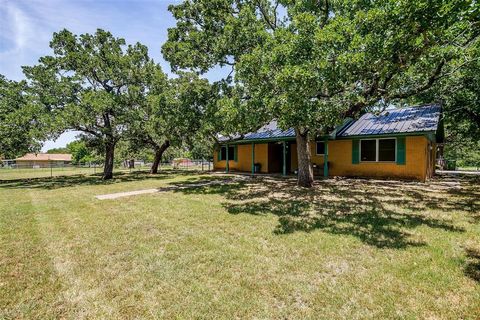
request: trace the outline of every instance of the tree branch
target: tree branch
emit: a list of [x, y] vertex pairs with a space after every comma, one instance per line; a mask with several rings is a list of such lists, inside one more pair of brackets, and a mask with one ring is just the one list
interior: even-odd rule
[[445, 64], [446, 64], [446, 60], [444, 58], [437, 66], [428, 79], [424, 84], [411, 90], [404, 92], [402, 92], [395, 94], [386, 97], [387, 100], [396, 99], [400, 99], [407, 98], [420, 93], [428, 89], [434, 84], [436, 80], [440, 78], [440, 75]]
[[267, 13], [265, 11], [263, 7], [260, 3], [260, 1], [256, 1], [257, 3], [257, 5], [262, 15], [264, 20], [272, 30], [273, 32], [276, 28], [276, 25], [270, 21], [270, 20]]

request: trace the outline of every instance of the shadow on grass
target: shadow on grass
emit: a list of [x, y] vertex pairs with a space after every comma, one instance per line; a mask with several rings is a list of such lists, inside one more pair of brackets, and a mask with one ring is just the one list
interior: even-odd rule
[[480, 282], [480, 250], [476, 248], [467, 248], [466, 250], [467, 262], [464, 271], [467, 276], [474, 280], [478, 282]]
[[475, 214], [480, 210], [480, 203], [477, 195], [479, 188], [475, 180], [441, 177], [426, 184], [415, 182], [371, 180], [363, 179], [333, 179], [317, 181], [312, 189], [298, 188], [294, 179], [278, 179], [257, 177], [244, 179], [227, 184], [201, 187], [183, 188], [175, 191], [190, 194], [222, 194], [226, 200], [222, 204], [230, 214], [242, 214], [261, 215], [272, 214], [278, 217], [278, 224], [273, 232], [280, 235], [299, 231], [306, 232], [321, 230], [328, 233], [354, 236], [366, 244], [381, 248], [404, 248], [427, 244], [412, 233], [415, 228], [424, 226], [449, 232], [464, 232], [463, 228], [456, 226], [449, 215], [455, 210]]
[[206, 172], [188, 171], [176, 171], [171, 170], [167, 171], [161, 171], [157, 174], [149, 174], [148, 171], [118, 172], [114, 173], [113, 179], [109, 180], [105, 180], [101, 179], [102, 173], [85, 175], [83, 174], [63, 176], [46, 177], [25, 179], [0, 180], [0, 188], [11, 189], [36, 188], [49, 189], [54, 189], [86, 185], [108, 185], [117, 183], [146, 180], [162, 180], [171, 178], [177, 176], [185, 176], [202, 174], [206, 174]]

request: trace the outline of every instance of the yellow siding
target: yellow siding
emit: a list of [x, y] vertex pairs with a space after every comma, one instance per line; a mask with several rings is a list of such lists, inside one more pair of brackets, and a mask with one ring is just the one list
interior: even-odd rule
[[[406, 138], [406, 161], [405, 165], [399, 165], [394, 162], [361, 162], [357, 164], [352, 164], [352, 140], [333, 140], [328, 142], [328, 150], [329, 176], [354, 176], [377, 177], [386, 177], [414, 179], [423, 181], [434, 173], [435, 156], [435, 152], [430, 151], [429, 143], [427, 138], [423, 136], [410, 136]], [[251, 144], [238, 145], [238, 162], [230, 160], [230, 170], [247, 171], [251, 171]], [[255, 147], [255, 163], [261, 163], [261, 172], [268, 173], [268, 144], [257, 144]], [[324, 155], [316, 155], [315, 142], [311, 142], [311, 146], [312, 163], [318, 167], [314, 172], [317, 174], [323, 174], [323, 169]], [[298, 164], [296, 144], [292, 143], [290, 146], [291, 154], [291, 170], [292, 172], [298, 169]], [[215, 150], [214, 159], [214, 165], [215, 169], [225, 169], [225, 161], [217, 161], [217, 153]], [[435, 144], [431, 143], [433, 150], [435, 149]]]
[[405, 165], [399, 165], [393, 162], [376, 162], [352, 164], [352, 140], [340, 140], [330, 141], [328, 145], [329, 149], [329, 160], [330, 166], [329, 171], [329, 175], [334, 176], [357, 176], [380, 177], [412, 178], [424, 181], [426, 177], [427, 158], [427, 139], [421, 136], [406, 137], [406, 161]]
[[[323, 170], [324, 156], [322, 155], [317, 155], [316, 152], [316, 143], [311, 141], [310, 146], [312, 164], [317, 166], [316, 174], [319, 173], [319, 169], [323, 175]], [[295, 143], [291, 144], [291, 172], [295, 172], [298, 168], [297, 147]]]
[[[249, 172], [251, 171], [252, 149], [251, 144], [245, 144], [243, 145], [238, 145], [237, 154], [237, 161], [229, 160], [229, 166], [230, 170], [237, 171], [244, 171]], [[255, 163], [261, 163], [261, 173], [268, 173], [268, 144], [255, 144]], [[224, 170], [226, 167], [226, 160], [218, 161], [218, 152], [216, 149], [214, 152], [214, 168], [218, 170]]]

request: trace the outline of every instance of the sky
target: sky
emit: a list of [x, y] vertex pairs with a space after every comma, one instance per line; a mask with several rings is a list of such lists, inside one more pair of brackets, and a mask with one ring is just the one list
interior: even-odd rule
[[[127, 43], [140, 42], [148, 47], [150, 56], [161, 65], [165, 72], [171, 73], [170, 65], [162, 58], [161, 47], [167, 38], [167, 28], [175, 26], [175, 20], [168, 10], [170, 4], [177, 4], [182, 1], [157, 0], [22, 0], [0, 0], [0, 73], [12, 80], [23, 80], [21, 65], [35, 65], [41, 56], [52, 54], [49, 44], [53, 34], [65, 28], [76, 34], [93, 33], [99, 28], [110, 31], [114, 36], [124, 38]], [[55, 141], [46, 141], [41, 151], [57, 147], [63, 147], [69, 142], [74, 140], [78, 132], [66, 132]], [[223, 70], [216, 69], [206, 75], [208, 79], [215, 80], [221, 77]]]

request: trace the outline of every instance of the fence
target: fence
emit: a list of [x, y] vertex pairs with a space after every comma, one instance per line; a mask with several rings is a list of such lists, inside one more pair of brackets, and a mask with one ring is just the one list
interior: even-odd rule
[[[55, 177], [62, 176], [98, 174], [103, 172], [103, 164], [86, 163], [82, 164], [46, 163], [40, 165], [8, 163], [0, 166], [0, 180], [29, 179], [34, 178]], [[203, 171], [208, 171], [213, 170], [213, 163], [206, 160], [190, 160], [186, 161], [177, 161], [162, 163], [159, 167], [159, 173], [163, 170], [180, 170]], [[152, 163], [135, 163], [135, 167], [130, 167], [123, 165], [118, 166], [114, 168], [114, 172], [128, 172], [149, 171]]]

